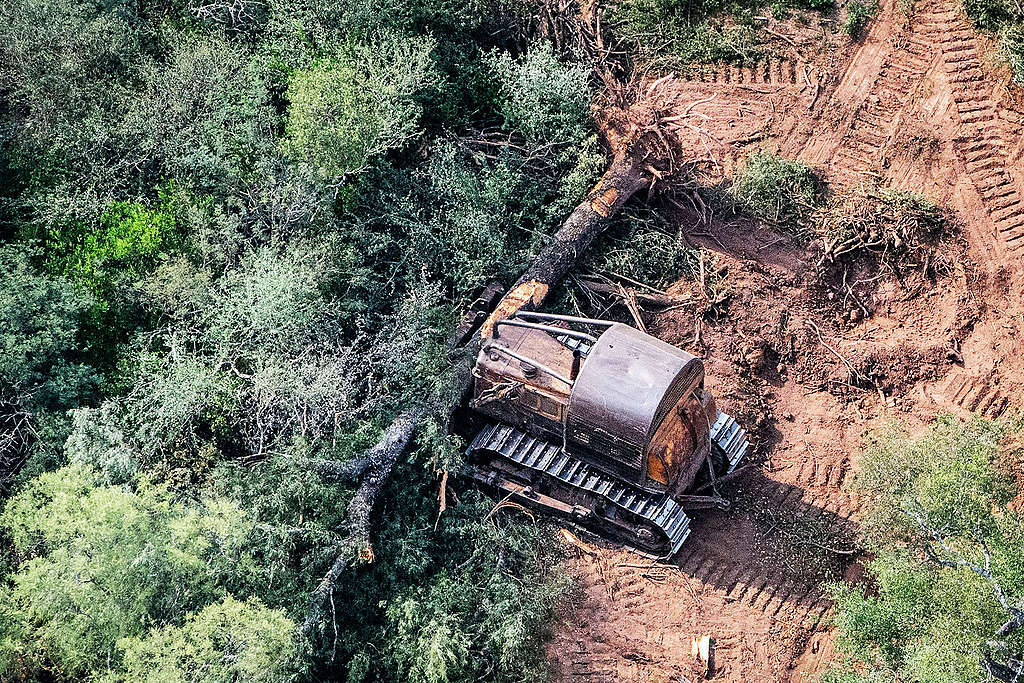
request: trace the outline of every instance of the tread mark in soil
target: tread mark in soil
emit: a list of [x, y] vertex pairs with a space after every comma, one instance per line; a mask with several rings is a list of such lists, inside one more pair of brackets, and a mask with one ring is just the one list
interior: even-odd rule
[[885, 57], [878, 76], [854, 115], [850, 128], [836, 153], [835, 170], [841, 173], [852, 174], [868, 170], [881, 163], [884, 149], [890, 137], [895, 121], [915, 86], [921, 81], [929, 66], [929, 46], [917, 35], [904, 36], [901, 49], [894, 49]]
[[990, 419], [995, 419], [1001, 416], [1010, 405], [1010, 399], [996, 385], [992, 377], [980, 375], [970, 375], [965, 372], [958, 372], [947, 381], [944, 391], [944, 395], [951, 403], [964, 409]]
[[1006, 156], [1001, 132], [999, 128], [997, 103], [991, 99], [991, 84], [985, 82], [973, 29], [954, 10], [944, 9], [922, 15], [929, 33], [938, 40], [942, 53], [942, 62], [950, 83], [957, 114], [962, 127], [961, 134], [954, 142], [954, 146], [965, 166], [967, 174], [984, 201], [997, 233], [983, 237], [1000, 254], [1005, 246], [1016, 253], [1024, 247], [1024, 211], [1021, 203], [1022, 197], [1013, 179], [1005, 170]]
[[733, 85], [746, 84], [792, 85], [797, 83], [800, 64], [794, 60], [773, 58], [746, 60], [739, 64], [721, 61], [695, 68], [686, 79], [690, 81]]

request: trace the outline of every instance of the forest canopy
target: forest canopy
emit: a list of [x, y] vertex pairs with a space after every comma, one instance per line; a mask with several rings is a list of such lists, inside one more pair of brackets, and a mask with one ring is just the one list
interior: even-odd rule
[[437, 421], [424, 426], [385, 489], [374, 527], [376, 560], [336, 581], [323, 619], [309, 619], [311, 596], [343, 546], [351, 483], [324, 474], [322, 463], [351, 464], [411, 397], [444, 407], [454, 401], [451, 366], [441, 350], [467, 300], [493, 277], [511, 280], [587, 192], [606, 163], [591, 119], [591, 71], [537, 36], [528, 7], [517, 2], [331, 2], [13, 0], [0, 4], [0, 118], [4, 143], [0, 175], [0, 530], [7, 552], [0, 563], [0, 678], [63, 680], [409, 680], [413, 681], [534, 680], [541, 670], [540, 643], [555, 599], [567, 586], [535, 524], [511, 514], [488, 518], [491, 501], [470, 490], [438, 520], [438, 475], [457, 466], [461, 446]]
[[1014, 473], [1020, 465], [1020, 418], [1012, 418], [996, 423], [978, 418], [967, 421], [944, 415], [922, 434], [913, 438], [896, 424], [871, 433], [852, 485], [871, 499], [862, 526], [866, 548], [873, 554], [866, 567], [871, 580], [860, 585], [835, 585], [839, 649], [846, 657], [825, 675], [825, 683], [849, 683], [898, 680], [961, 683], [972, 681], [1013, 680], [1019, 673], [1024, 613], [1020, 608], [1024, 587], [1024, 526]]

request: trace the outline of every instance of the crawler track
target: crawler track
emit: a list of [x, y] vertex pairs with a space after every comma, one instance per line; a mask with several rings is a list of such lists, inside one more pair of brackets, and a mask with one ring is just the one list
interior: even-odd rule
[[771, 57], [757, 60], [749, 60], [739, 63], [721, 61], [711, 64], [698, 66], [688, 75], [688, 80], [705, 83], [714, 83], [726, 85], [761, 84], [793, 85], [802, 81], [802, 70], [808, 67], [804, 64], [794, 60]]
[[931, 58], [928, 47], [921, 36], [910, 34], [900, 38], [901, 47], [891, 51], [885, 59], [877, 78], [852, 119], [849, 131], [837, 151], [833, 167], [840, 172], [849, 174], [881, 168], [884, 162], [884, 151], [888, 141], [892, 135], [901, 110], [909, 100], [912, 92], [928, 69]]

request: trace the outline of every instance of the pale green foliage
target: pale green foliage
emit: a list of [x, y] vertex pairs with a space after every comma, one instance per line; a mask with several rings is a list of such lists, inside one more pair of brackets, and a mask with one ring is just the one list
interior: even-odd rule
[[[992, 680], [982, 664], [989, 656], [997, 663], [1024, 653], [1024, 634], [1018, 632], [1005, 639], [1004, 646], [990, 647], [996, 631], [1010, 616], [997, 599], [995, 585], [1000, 586], [1011, 605], [1024, 599], [1024, 518], [1005, 507], [1015, 490], [1005, 471], [999, 444], [1005, 427], [976, 418], [967, 422], [945, 415], [921, 435], [913, 439], [894, 426], [871, 434], [853, 485], [870, 497], [864, 527], [868, 548], [878, 554], [869, 564], [874, 590], [868, 592], [862, 587], [836, 586], [838, 643], [851, 660], [831, 673], [828, 681], [889, 680], [954, 683]], [[992, 579], [986, 579], [967, 565], [989, 569]], [[937, 560], [956, 564], [943, 567]]]
[[165, 488], [145, 484], [134, 488], [97, 485], [97, 474], [87, 466], [73, 465], [39, 476], [8, 502], [0, 518], [0, 522], [22, 562], [3, 591], [5, 603], [18, 607], [10, 630], [22, 636], [17, 646], [27, 665], [50, 666], [65, 676], [76, 677], [103, 670], [119, 660], [118, 640], [141, 633], [150, 625], [172, 618], [222, 595], [224, 578], [245, 572], [240, 549], [253, 525], [239, 508], [225, 499], [210, 499], [195, 507], [176, 501]]
[[[471, 663], [469, 634], [460, 631], [458, 615], [434, 611], [427, 605], [410, 597], [391, 608], [388, 615], [396, 627], [396, 638], [406, 646], [403, 650], [415, 655], [399, 663], [408, 672], [408, 680], [412, 683], [444, 683], [462, 678], [463, 670]], [[443, 577], [434, 582], [433, 589], [438, 592], [455, 590], [449, 578]]]
[[136, 475], [139, 465], [138, 456], [126, 442], [125, 436], [122, 431], [113, 404], [106, 403], [98, 409], [80, 408], [72, 411], [72, 430], [65, 444], [65, 452], [70, 463], [91, 467], [102, 484], [122, 484], [130, 482]]
[[1004, 619], [988, 583], [967, 569], [940, 569], [923, 563], [906, 552], [886, 551], [870, 564], [879, 595], [865, 595], [862, 591], [843, 586], [835, 591], [840, 649], [857, 659], [869, 663], [875, 670], [912, 681], [944, 683], [964, 683], [984, 680], [980, 662], [984, 638], [994, 632]]
[[430, 53], [434, 43], [427, 39], [403, 39], [383, 36], [371, 45], [352, 44], [331, 57], [318, 59], [308, 66], [295, 72], [290, 79], [287, 96], [290, 103], [284, 147], [287, 153], [310, 164], [326, 179], [338, 181], [365, 169], [370, 162], [389, 150], [402, 146], [417, 133], [420, 106], [414, 97], [430, 79]]
[[372, 366], [373, 374], [370, 379], [372, 396], [379, 397], [390, 410], [398, 409], [417, 399], [437, 407], [437, 414], [445, 414], [445, 406], [451, 406], [460, 399], [454, 387], [453, 375], [454, 369], [447, 348], [447, 340], [455, 322], [455, 313], [445, 301], [440, 286], [421, 280], [421, 285], [409, 291], [398, 303], [398, 309], [386, 318], [379, 333], [365, 347], [366, 361]]
[[531, 525], [510, 524], [502, 515], [484, 522], [491, 503], [476, 496], [459, 504], [458, 519], [442, 519], [445, 545], [470, 555], [457, 570], [452, 565], [434, 575], [428, 585], [411, 587], [387, 605], [386, 617], [389, 625], [386, 652], [387, 661], [403, 679], [415, 683], [451, 683], [484, 679], [499, 682], [530, 682], [544, 679], [545, 665], [534, 646], [546, 635], [546, 626], [554, 600], [567, 589], [569, 578], [558, 569], [557, 576], [544, 576], [547, 538]]
[[943, 416], [919, 438], [913, 439], [898, 425], [893, 424], [867, 435], [865, 454], [852, 485], [872, 496], [872, 503], [862, 523], [862, 528], [872, 546], [883, 547], [920, 533], [919, 517], [925, 518], [937, 528], [946, 529], [947, 533], [971, 533], [973, 527], [992, 519], [992, 507], [1005, 505], [1013, 493], [1012, 479], [993, 467], [1002, 430], [998, 424], [978, 419], [965, 423], [951, 416]]
[[[126, 401], [131, 425], [148, 458], [182, 445], [193, 452], [201, 449], [206, 427], [212, 427], [216, 437], [231, 419], [233, 432], [222, 437], [239, 441], [249, 452], [262, 454], [285, 445], [298, 436], [314, 443], [331, 435], [340, 423], [348, 423], [355, 415], [353, 397], [364, 373], [354, 365], [351, 345], [343, 340], [337, 302], [329, 298], [326, 289], [333, 275], [330, 243], [297, 244], [282, 255], [269, 248], [252, 253], [214, 283], [190, 275], [195, 272], [181, 262], [160, 270], [147, 291], [172, 319], [169, 331], [159, 344], [171, 347], [171, 354], [147, 351], [138, 356], [136, 388]], [[363, 395], [363, 410], [373, 407], [370, 397]]]
[[143, 637], [133, 637], [120, 641], [119, 646], [124, 652], [123, 671], [105, 680], [112, 681], [159, 683], [188, 683], [201, 680], [207, 683], [233, 683], [237, 681], [250, 681], [254, 683], [271, 683], [287, 679], [294, 650], [294, 623], [280, 610], [267, 609], [257, 598], [242, 602], [228, 596], [221, 601], [207, 606], [197, 613], [189, 615], [181, 626], [167, 626], [153, 630]]
[[176, 39], [165, 62], [147, 61], [141, 70], [142, 85], [139, 93], [130, 100], [121, 123], [124, 139], [134, 142], [132, 153], [162, 176], [176, 179], [185, 186], [207, 193], [222, 184], [237, 185], [253, 171], [254, 162], [262, 156], [273, 153], [277, 118], [271, 106], [264, 70], [260, 61], [251, 57], [241, 46], [216, 36]]
[[490, 52], [485, 62], [499, 83], [498, 103], [508, 125], [519, 130], [531, 142], [537, 144], [566, 144], [581, 145], [587, 137], [590, 99], [588, 83], [589, 68], [581, 64], [572, 65], [560, 63], [548, 42], [537, 42], [521, 57], [514, 59], [506, 52]]

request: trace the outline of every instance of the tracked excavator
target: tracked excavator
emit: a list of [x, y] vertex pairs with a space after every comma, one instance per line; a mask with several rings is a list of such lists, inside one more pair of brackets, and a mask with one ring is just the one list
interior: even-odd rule
[[486, 326], [482, 345], [475, 362], [466, 455], [468, 474], [481, 484], [521, 504], [560, 518], [653, 557], [668, 557], [678, 552], [691, 532], [687, 510], [728, 505], [717, 493], [716, 480], [734, 471], [749, 449], [746, 433], [733, 418], [717, 409], [712, 395], [704, 388], [704, 367], [701, 359], [625, 324], [603, 320], [521, 311]]

